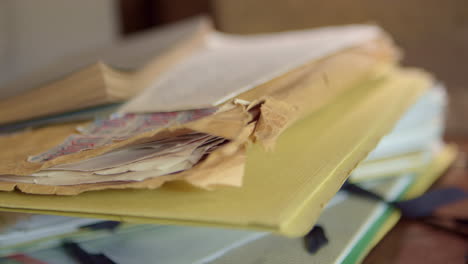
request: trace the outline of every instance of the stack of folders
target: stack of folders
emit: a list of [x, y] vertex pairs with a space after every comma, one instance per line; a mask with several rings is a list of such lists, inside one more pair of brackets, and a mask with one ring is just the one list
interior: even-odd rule
[[[233, 36], [214, 31], [205, 18], [180, 23], [135, 38], [49, 67], [43, 72], [9, 85], [13, 87], [38, 87], [0, 102], [1, 114], [0, 210], [18, 213], [15, 217], [6, 213], [5, 218], [19, 217], [0, 234], [0, 252], [5, 256], [21, 252], [50, 263], [66, 263], [72, 261], [58, 246], [64, 236], [73, 240], [87, 251], [102, 253], [117, 263], [180, 263], [246, 263], [353, 263], [359, 261], [396, 222], [398, 214], [384, 205], [337, 193], [346, 180], [374, 189], [390, 200], [422, 194], [452, 162], [456, 151], [442, 142], [446, 97], [444, 87], [422, 70], [401, 68], [398, 63], [399, 53], [388, 35], [376, 26], [355, 25], [251, 36]], [[301, 240], [317, 223], [324, 227], [330, 242], [313, 255], [305, 250]], [[97, 218], [112, 226], [111, 230], [98, 228]], [[112, 221], [126, 222], [114, 227]]]

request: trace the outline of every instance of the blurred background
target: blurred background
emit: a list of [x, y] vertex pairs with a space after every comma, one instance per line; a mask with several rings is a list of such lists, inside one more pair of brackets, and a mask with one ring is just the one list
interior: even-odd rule
[[[213, 17], [218, 30], [231, 33], [249, 34], [355, 23], [377, 23], [389, 32], [403, 51], [405, 65], [422, 67], [431, 72], [447, 86], [451, 100], [447, 134], [453, 137], [468, 135], [468, 120], [465, 116], [468, 110], [468, 0], [353, 0], [222, 0], [79, 0], [1, 0], [0, 5], [0, 83], [4, 83], [18, 78], [56, 60], [61, 57], [108, 44], [138, 32], [200, 14], [207, 14]], [[16, 92], [4, 89], [0, 91], [3, 97]]]

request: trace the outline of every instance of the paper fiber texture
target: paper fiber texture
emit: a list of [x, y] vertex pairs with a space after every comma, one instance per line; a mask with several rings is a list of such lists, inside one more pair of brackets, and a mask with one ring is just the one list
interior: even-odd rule
[[281, 134], [273, 151], [267, 151], [259, 144], [250, 145], [247, 150], [247, 160], [242, 188], [221, 187], [209, 192], [179, 183], [167, 184], [157, 190], [106, 190], [98, 192], [89, 192], [74, 196], [59, 196], [55, 197], [32, 195], [16, 192], [0, 192], [0, 209], [6, 210], [112, 219], [131, 222], [215, 226], [272, 231], [289, 236], [301, 236], [308, 232], [315, 222], [326, 203], [335, 194], [349, 174], [358, 164], [376, 145], [380, 138], [388, 132], [406, 110], [432, 83], [425, 74], [413, 71], [403, 71], [386, 78], [355, 87], [323, 109], [304, 118], [294, 124]]
[[[25, 162], [25, 157], [40, 153], [56, 145], [73, 131], [72, 126], [59, 126], [46, 128], [9, 137], [0, 138], [1, 143], [5, 142], [14, 153], [1, 152], [0, 157], [4, 161], [0, 166], [0, 174], [28, 175], [41, 169], [45, 169], [58, 164], [74, 162], [97, 156], [112, 150], [140, 142], [144, 142], [194, 131], [207, 133], [233, 140], [231, 144], [212, 153], [212, 163], [206, 167], [202, 163], [182, 175], [177, 174], [136, 183], [122, 183], [111, 186], [107, 184], [71, 186], [47, 186], [20, 184], [16, 187], [25, 192], [48, 194], [75, 194], [85, 191], [112, 188], [157, 188], [165, 181], [180, 179], [185, 176], [192, 184], [202, 187], [235, 182], [237, 187], [242, 181], [243, 170], [247, 140], [252, 136], [255, 141], [271, 148], [282, 131], [296, 121], [332, 102], [337, 97], [365, 80], [382, 76], [382, 64], [387, 68], [395, 61], [395, 51], [387, 40], [378, 40], [355, 48], [344, 51], [302, 67], [288, 74], [275, 79], [239, 96], [240, 99], [252, 101], [252, 105], [260, 105], [260, 116], [254, 128], [245, 127], [255, 117], [242, 105], [235, 105], [232, 109], [215, 114], [184, 125], [145, 133], [104, 147], [63, 156], [41, 164]], [[4, 183], [0, 186], [4, 190], [13, 190], [16, 184]], [[42, 142], [52, 134], [55, 140], [49, 142]], [[44, 146], [33, 144], [39, 140]], [[250, 129], [254, 129], [253, 135], [247, 133]], [[208, 176], [217, 176], [210, 180]], [[223, 181], [225, 176], [229, 181]]]

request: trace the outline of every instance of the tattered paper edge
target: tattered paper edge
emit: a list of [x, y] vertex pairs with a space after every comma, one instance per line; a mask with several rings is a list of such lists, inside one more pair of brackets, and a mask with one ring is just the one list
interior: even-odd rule
[[[256, 88], [254, 92], [250, 91], [237, 98], [244, 99], [258, 98], [247, 107], [243, 104], [233, 104], [230, 109], [186, 124], [145, 133], [117, 143], [101, 148], [68, 155], [43, 163], [35, 171], [59, 164], [73, 162], [100, 155], [114, 149], [194, 131], [201, 132], [223, 137], [233, 141], [218, 149], [209, 155], [206, 159], [189, 170], [174, 174], [157, 177], [138, 182], [115, 182], [77, 185], [71, 186], [56, 186], [20, 183], [14, 183], [0, 182], [0, 190], [11, 191], [16, 189], [26, 193], [43, 194], [74, 195], [87, 191], [109, 189], [139, 188], [154, 189], [159, 187], [165, 182], [179, 180], [183, 180], [195, 186], [207, 189], [217, 185], [241, 186], [246, 157], [246, 145], [252, 142], [260, 143], [267, 149], [272, 149], [278, 136], [296, 121], [329, 103], [330, 100], [319, 100], [312, 104], [301, 100], [297, 103], [293, 101], [315, 85], [328, 88], [333, 87], [322, 75], [331, 74], [334, 69], [336, 74], [343, 74], [343, 69], [337, 69], [342, 62], [348, 60], [362, 62], [353, 68], [356, 72], [350, 71], [334, 91], [330, 91], [330, 99], [376, 73], [372, 70], [379, 64], [394, 64], [396, 51], [386, 37], [370, 43], [349, 49], [303, 66], [295, 70], [288, 76], [281, 76]], [[258, 108], [260, 113], [257, 120], [251, 109]], [[224, 178], [224, 172], [226, 168], [230, 176]], [[261, 96], [265, 91], [269, 91], [268, 96]], [[308, 86], [304, 87], [304, 81], [308, 81]], [[222, 169], [223, 177], [218, 176]]]

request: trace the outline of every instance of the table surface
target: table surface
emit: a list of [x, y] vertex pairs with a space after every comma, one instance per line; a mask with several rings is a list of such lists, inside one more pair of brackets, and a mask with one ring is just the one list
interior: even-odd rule
[[[416, 221], [406, 220], [402, 219], [367, 256], [363, 263], [366, 264], [419, 264], [417, 263], [431, 264], [468, 263], [468, 240], [447, 232], [439, 230]], [[452, 139], [451, 142], [455, 142], [459, 147], [460, 153], [455, 163], [435, 184], [432, 188], [455, 186], [468, 190], [468, 139]], [[468, 201], [466, 200], [443, 207], [437, 210], [436, 214], [443, 216], [452, 216], [468, 218]]]

